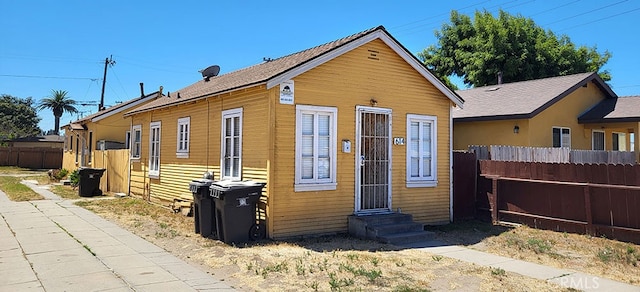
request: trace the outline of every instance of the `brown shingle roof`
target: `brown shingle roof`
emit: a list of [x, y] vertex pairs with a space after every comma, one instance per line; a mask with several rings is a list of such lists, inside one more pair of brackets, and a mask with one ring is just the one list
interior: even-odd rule
[[592, 123], [615, 122], [636, 122], [640, 121], [640, 96], [626, 96], [628, 97], [623, 97], [611, 99], [606, 99], [597, 104], [597, 105], [582, 115], [578, 119], [578, 123]]
[[[323, 57], [328, 53], [375, 32], [381, 31], [401, 47], [413, 58], [416, 58], [412, 55], [394, 39], [388, 34], [383, 26], [379, 26], [337, 40], [302, 51], [259, 64], [217, 76], [211, 77], [209, 81], [201, 80], [184, 88], [170, 93], [171, 97], [161, 98], [147, 104], [125, 114], [130, 115], [137, 113], [174, 105], [198, 99], [260, 84], [264, 84], [299, 68], [306, 64]], [[431, 73], [426, 73], [433, 77], [431, 82], [437, 82], [448, 97], [461, 106], [464, 101], [452, 91], [440, 83]]]
[[610, 98], [615, 98], [616, 94], [611, 89], [595, 72], [563, 76], [495, 85], [455, 91], [465, 100], [465, 109], [457, 108], [453, 110], [454, 121], [467, 121], [490, 120], [512, 119], [531, 118], [585, 84], [592, 82], [602, 90]]
[[118, 104], [97, 112], [84, 117], [61, 127], [62, 128], [66, 127], [70, 127], [76, 130], [83, 129], [82, 125], [93, 119], [99, 118], [122, 111], [128, 109], [130, 105], [134, 105], [135, 103], [144, 101], [145, 100], [150, 100], [158, 98], [161, 93], [157, 91], [152, 93], [132, 99], [122, 103]]

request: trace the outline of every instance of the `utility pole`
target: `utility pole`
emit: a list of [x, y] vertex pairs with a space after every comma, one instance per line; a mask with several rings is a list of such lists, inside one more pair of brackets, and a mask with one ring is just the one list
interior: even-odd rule
[[108, 65], [112, 66], [116, 63], [112, 58], [112, 54], [110, 57], [105, 59], [104, 71], [102, 87], [100, 104], [98, 106], [98, 111], [100, 111], [104, 109], [104, 95], [106, 82], [107, 70]]

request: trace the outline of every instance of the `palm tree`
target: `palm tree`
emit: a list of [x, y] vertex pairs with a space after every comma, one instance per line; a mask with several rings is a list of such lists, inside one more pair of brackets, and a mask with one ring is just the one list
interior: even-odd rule
[[63, 90], [52, 90], [52, 94], [49, 96], [42, 99], [37, 107], [39, 111], [40, 110], [47, 109], [51, 109], [55, 118], [55, 126], [54, 131], [57, 136], [59, 134], [60, 118], [65, 112], [72, 113], [77, 113], [78, 111], [74, 105], [76, 104], [76, 101], [67, 96], [68, 92]]

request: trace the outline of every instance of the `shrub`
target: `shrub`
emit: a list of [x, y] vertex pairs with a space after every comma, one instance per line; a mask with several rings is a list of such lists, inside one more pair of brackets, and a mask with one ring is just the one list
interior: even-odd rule
[[69, 179], [72, 186], [74, 187], [78, 186], [79, 182], [79, 171], [80, 170], [76, 169], [69, 175]]
[[49, 170], [48, 174], [51, 180], [59, 181], [63, 179], [67, 176], [69, 172], [65, 169], [64, 168], [60, 169], [57, 169]]

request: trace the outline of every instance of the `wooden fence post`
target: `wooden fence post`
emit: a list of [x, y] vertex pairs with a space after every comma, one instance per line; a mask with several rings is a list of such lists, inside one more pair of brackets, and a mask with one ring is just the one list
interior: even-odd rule
[[498, 177], [496, 176], [497, 177], [492, 177], [492, 193], [490, 197], [492, 224], [497, 225], [499, 221], [498, 216]]
[[590, 188], [589, 184], [588, 184], [583, 187], [584, 193], [584, 201], [586, 216], [587, 225], [586, 228], [586, 234], [590, 235], [594, 235], [595, 234], [593, 226], [593, 219], [591, 207], [590, 196]]

